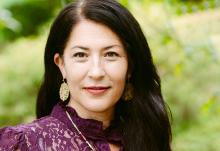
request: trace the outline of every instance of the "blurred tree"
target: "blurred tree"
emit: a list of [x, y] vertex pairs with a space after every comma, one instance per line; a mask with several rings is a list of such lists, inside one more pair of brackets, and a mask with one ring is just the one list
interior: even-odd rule
[[5, 41], [17, 39], [19, 37], [25, 36], [34, 35], [38, 34], [39, 28], [47, 22], [54, 14], [54, 13], [58, 7], [61, 7], [61, 0], [24, 0], [19, 2], [17, 0], [13, 3], [7, 3], [9, 4], [5, 8], [0, 11], [0, 41]]
[[7, 32], [13, 32], [15, 33], [20, 30], [21, 25], [20, 24], [16, 19], [12, 17], [12, 15], [10, 11], [6, 9], [1, 9], [0, 12], [0, 30], [1, 32], [0, 37], [0, 41], [3, 41], [5, 38], [8, 39], [8, 37], [5, 37], [8, 35]]
[[[16, 3], [12, 5], [8, 8], [11, 12], [16, 20], [21, 23], [21, 28], [19, 32], [16, 34], [19, 36], [26, 36], [34, 34], [37, 34], [39, 26], [43, 25], [48, 19], [52, 17], [54, 10], [55, 9], [57, 5], [56, 5], [55, 1], [49, 0], [48, 0], [41, 1], [26, 1], [23, 3]], [[15, 33], [11, 33], [10, 39], [16, 38], [14, 34]]]
[[181, 0], [179, 1], [188, 2], [201, 2], [203, 0]]

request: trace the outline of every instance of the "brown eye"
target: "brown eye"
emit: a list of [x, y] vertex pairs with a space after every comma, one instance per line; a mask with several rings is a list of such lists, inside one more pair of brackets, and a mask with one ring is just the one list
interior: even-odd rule
[[115, 52], [107, 52], [105, 55], [105, 57], [118, 57], [119, 55]]
[[88, 57], [88, 54], [84, 52], [77, 52], [73, 54], [73, 59], [77, 62], [83, 62], [87, 61]]
[[78, 52], [74, 54], [73, 57], [84, 58], [84, 57], [88, 57], [89, 56], [85, 53], [81, 52]]

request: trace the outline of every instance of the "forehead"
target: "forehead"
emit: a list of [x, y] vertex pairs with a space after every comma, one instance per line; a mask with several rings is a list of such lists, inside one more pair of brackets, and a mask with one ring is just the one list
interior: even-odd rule
[[82, 20], [74, 26], [71, 32], [68, 43], [73, 44], [81, 44], [90, 45], [90, 44], [94, 45], [98, 45], [103, 44], [103, 45], [114, 44], [122, 45], [122, 44], [119, 37], [118, 37], [116, 33], [113, 32], [110, 28], [105, 25], [88, 20]]

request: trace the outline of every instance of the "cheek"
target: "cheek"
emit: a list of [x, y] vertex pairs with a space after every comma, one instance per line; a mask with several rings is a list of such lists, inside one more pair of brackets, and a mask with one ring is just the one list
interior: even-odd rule
[[85, 77], [87, 69], [85, 65], [80, 64], [76, 64], [72, 63], [73, 64], [66, 64], [65, 68], [67, 80], [71, 83], [78, 83]]
[[119, 63], [107, 64], [106, 67], [106, 71], [108, 75], [112, 80], [116, 82], [120, 82], [120, 84], [125, 83], [126, 81], [127, 69], [128, 67], [127, 62], [124, 61]]

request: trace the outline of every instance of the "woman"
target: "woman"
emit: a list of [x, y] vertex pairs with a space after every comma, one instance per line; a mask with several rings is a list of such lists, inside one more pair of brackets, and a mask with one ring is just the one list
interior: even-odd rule
[[72, 150], [82, 151], [87, 150], [114, 151], [118, 150], [135, 151], [170, 151], [171, 129], [167, 111], [161, 92], [160, 79], [156, 71], [147, 42], [139, 25], [129, 11], [114, 0], [78, 0], [65, 7], [60, 13], [53, 24], [50, 31], [45, 51], [45, 70], [44, 79], [39, 92], [37, 102], [37, 120], [29, 124], [21, 125], [14, 127], [7, 127], [0, 130], [0, 150], [63, 150], [67, 151]]

